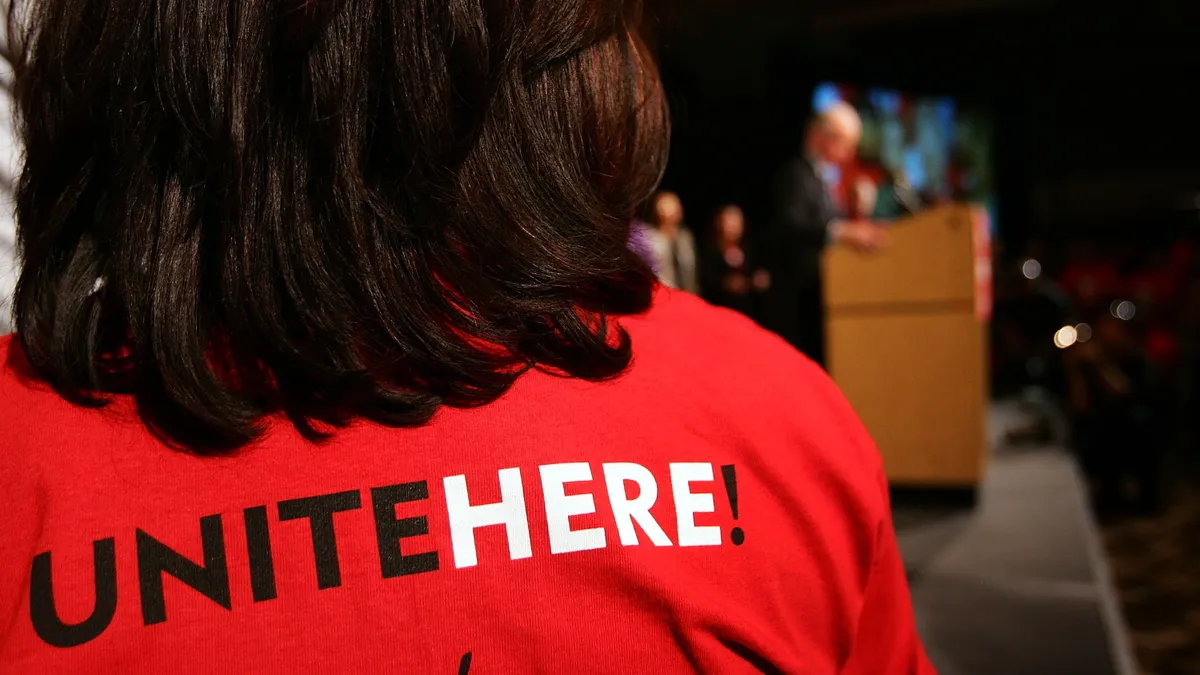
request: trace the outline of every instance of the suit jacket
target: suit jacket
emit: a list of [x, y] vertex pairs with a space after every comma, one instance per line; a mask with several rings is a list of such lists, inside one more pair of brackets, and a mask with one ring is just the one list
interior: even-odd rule
[[697, 253], [694, 237], [686, 227], [681, 226], [673, 241], [665, 237], [657, 230], [650, 230], [650, 242], [657, 262], [656, 267], [661, 281], [666, 286], [696, 294], [700, 293]]
[[812, 161], [805, 157], [797, 157], [785, 164], [777, 176], [773, 192], [773, 215], [772, 230], [768, 237], [770, 245], [764, 250], [771, 251], [772, 274], [781, 289], [796, 288], [819, 284], [821, 254], [828, 240], [828, 227], [837, 215], [827, 186], [818, 173]]

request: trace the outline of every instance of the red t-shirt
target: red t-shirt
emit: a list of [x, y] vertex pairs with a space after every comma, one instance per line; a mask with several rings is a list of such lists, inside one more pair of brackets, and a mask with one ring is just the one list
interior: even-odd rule
[[203, 458], [167, 449], [142, 427], [126, 399], [100, 411], [73, 407], [32, 379], [15, 342], [0, 339], [0, 485], [6, 509], [0, 547], [0, 671], [24, 673], [241, 673], [353, 672], [510, 674], [517, 673], [782, 673], [884, 675], [932, 672], [916, 634], [905, 576], [893, 533], [880, 457], [847, 403], [819, 368], [748, 320], [681, 293], [661, 292], [649, 314], [621, 320], [633, 338], [636, 359], [628, 373], [609, 382], [591, 383], [530, 371], [501, 400], [474, 410], [444, 409], [423, 428], [396, 430], [359, 422], [320, 446], [306, 442], [284, 421], [271, 422], [263, 440], [234, 457]]

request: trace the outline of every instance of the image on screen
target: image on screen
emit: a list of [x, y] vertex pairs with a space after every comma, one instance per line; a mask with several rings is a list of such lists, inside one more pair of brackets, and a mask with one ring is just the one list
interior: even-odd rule
[[[878, 87], [859, 87], [826, 81], [815, 88], [812, 101], [813, 113], [818, 114], [840, 100], [853, 105], [863, 119], [863, 135], [857, 158], [847, 166], [826, 167], [827, 177], [845, 209], [865, 217], [892, 218], [910, 209], [913, 202], [928, 205], [951, 200], [980, 204], [988, 210], [994, 227], [995, 219], [992, 191], [991, 125], [987, 115], [958, 104], [954, 98], [943, 96], [915, 96], [896, 90]], [[915, 200], [904, 200], [901, 195], [913, 195]]]

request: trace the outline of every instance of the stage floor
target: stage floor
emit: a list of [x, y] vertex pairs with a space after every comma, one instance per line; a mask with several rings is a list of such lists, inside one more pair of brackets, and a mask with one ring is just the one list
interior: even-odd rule
[[1060, 447], [1052, 445], [1024, 448], [1005, 447], [1004, 434], [1024, 417], [1016, 404], [995, 404], [988, 418], [993, 450], [975, 509], [908, 504], [900, 493], [893, 506], [898, 536], [910, 577], [917, 623], [930, 655], [941, 675], [1133, 675], [1137, 674], [1095, 522], [1086, 506], [1083, 481], [1072, 458]]

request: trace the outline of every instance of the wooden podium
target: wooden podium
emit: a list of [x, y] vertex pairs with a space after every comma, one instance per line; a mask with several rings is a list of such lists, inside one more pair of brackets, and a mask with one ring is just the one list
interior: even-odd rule
[[980, 228], [980, 210], [967, 206], [943, 206], [893, 224], [886, 250], [868, 257], [843, 248], [829, 250], [824, 261], [824, 282], [828, 369], [880, 447], [889, 481], [895, 486], [974, 488], [981, 479], [985, 454], [987, 387], [985, 337], [990, 301], [990, 255], [987, 251], [985, 217]]

